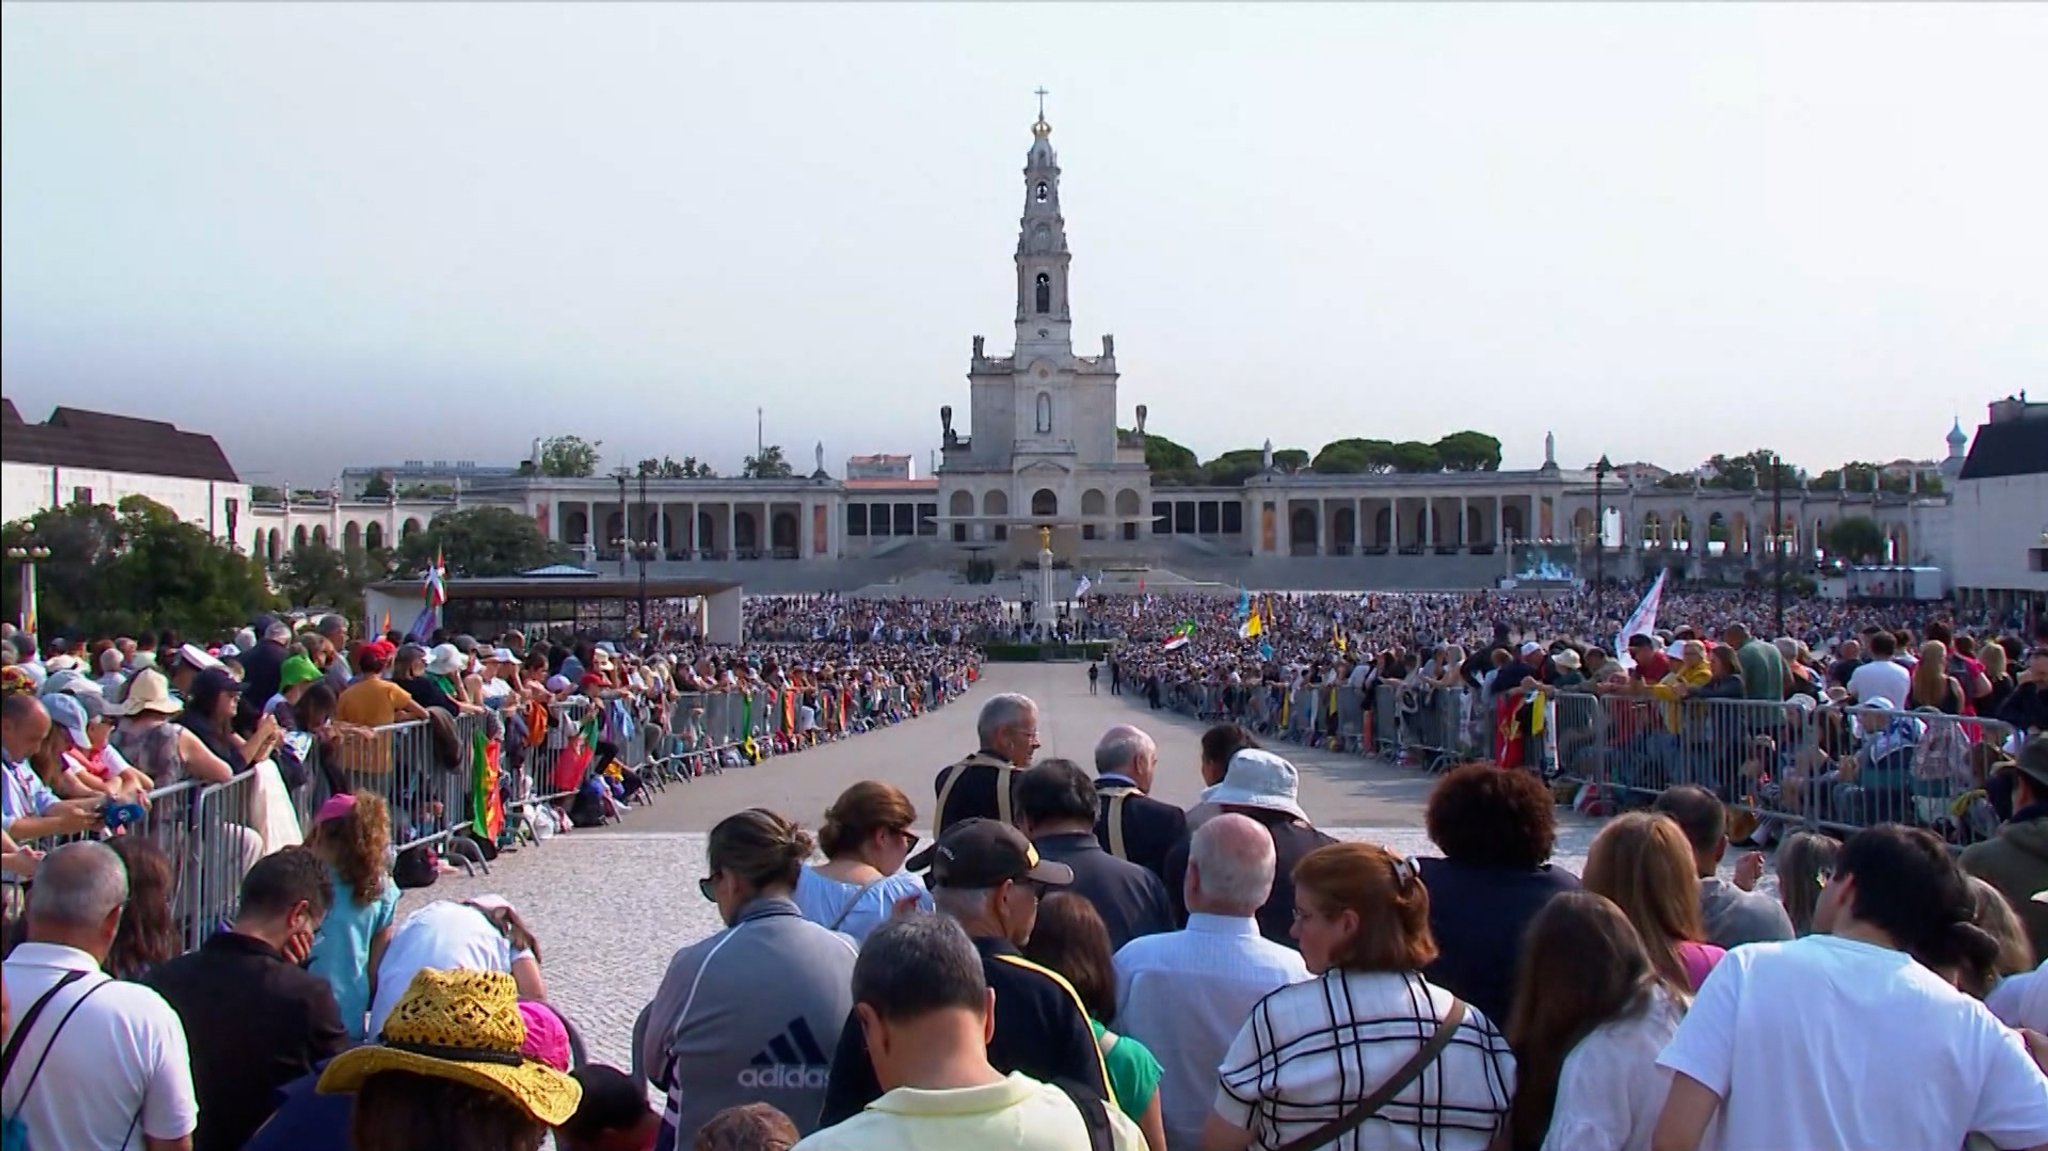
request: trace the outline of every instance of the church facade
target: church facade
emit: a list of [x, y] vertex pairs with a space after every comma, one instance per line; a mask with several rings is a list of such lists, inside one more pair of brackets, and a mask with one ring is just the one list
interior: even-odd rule
[[1136, 543], [1145, 533], [1151, 485], [1144, 459], [1142, 406], [1129, 434], [1120, 430], [1114, 337], [1102, 336], [1099, 355], [1077, 355], [1072, 336], [1071, 255], [1062, 207], [1059, 165], [1041, 109], [1023, 171], [1023, 205], [1015, 254], [1014, 334], [1009, 354], [988, 354], [985, 337], [975, 336], [969, 370], [968, 434], [955, 430], [951, 406], [941, 408], [942, 452], [938, 477], [941, 531], [954, 542], [975, 551], [1034, 551], [1036, 534], [1011, 529], [1045, 527], [1052, 529], [1054, 550], [1070, 555], [1097, 544]]

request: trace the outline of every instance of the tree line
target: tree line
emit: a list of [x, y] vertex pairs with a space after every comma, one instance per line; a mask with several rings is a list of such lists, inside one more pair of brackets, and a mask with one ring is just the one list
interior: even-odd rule
[[[537, 461], [530, 459], [519, 464], [519, 475], [558, 478], [591, 478], [597, 476], [604, 459], [600, 450], [603, 442], [563, 433], [543, 440]], [[657, 479], [718, 479], [716, 468], [694, 456], [685, 456], [680, 462], [667, 454], [659, 458], [644, 458], [624, 471], [629, 477]], [[796, 474], [780, 445], [769, 444], [744, 459], [739, 478], [790, 478]]]
[[[1313, 454], [1301, 448], [1275, 448], [1272, 454], [1274, 468], [1286, 473], [1343, 474], [1420, 474], [1497, 471], [1501, 461], [1501, 444], [1496, 437], [1468, 430], [1453, 433], [1433, 442], [1348, 438], [1328, 442]], [[1205, 463], [1183, 445], [1148, 431], [1145, 435], [1146, 461], [1156, 486], [1239, 486], [1263, 469], [1264, 448], [1244, 448], [1227, 451]]]

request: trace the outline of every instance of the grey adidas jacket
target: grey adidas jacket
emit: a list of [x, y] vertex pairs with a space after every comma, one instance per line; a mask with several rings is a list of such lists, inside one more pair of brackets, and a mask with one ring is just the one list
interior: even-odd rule
[[666, 1094], [659, 1148], [690, 1148], [696, 1130], [720, 1110], [743, 1103], [767, 1102], [792, 1117], [804, 1134], [810, 1134], [823, 1102], [833, 1051], [852, 1010], [851, 979], [857, 949], [850, 938], [804, 919], [791, 899], [765, 896], [743, 907], [732, 927], [677, 952], [635, 1032], [637, 1070]]

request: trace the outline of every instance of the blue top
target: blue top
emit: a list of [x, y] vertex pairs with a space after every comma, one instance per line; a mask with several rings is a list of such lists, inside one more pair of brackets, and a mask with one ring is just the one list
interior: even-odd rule
[[377, 933], [393, 926], [400, 890], [387, 876], [381, 896], [367, 906], [357, 900], [352, 887], [330, 866], [328, 870], [333, 904], [315, 937], [307, 969], [325, 978], [332, 987], [345, 1029], [353, 1042], [365, 1040], [366, 1020], [370, 1006], [370, 974], [368, 969], [371, 943]]
[[801, 874], [793, 895], [794, 901], [805, 919], [850, 936], [857, 943], [890, 918], [898, 901], [914, 895], [918, 898], [918, 910], [928, 912], [933, 910], [932, 900], [922, 881], [914, 874], [902, 872], [887, 877], [865, 890], [859, 885], [832, 879], [807, 866]]

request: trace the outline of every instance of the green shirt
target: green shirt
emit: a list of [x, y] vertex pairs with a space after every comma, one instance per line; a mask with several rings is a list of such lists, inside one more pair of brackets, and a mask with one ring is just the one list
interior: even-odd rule
[[[1103, 1057], [1111, 1087], [1115, 1091], [1120, 1108], [1133, 1122], [1139, 1121], [1150, 1106], [1163, 1074], [1162, 1067], [1154, 1055], [1140, 1041], [1107, 1031], [1101, 1023], [1091, 1019], [1090, 1024], [1098, 1046], [1103, 1048]], [[1113, 1037], [1113, 1044], [1104, 1048], [1106, 1034]]]
[[1753, 638], [1736, 651], [1736, 655], [1744, 683], [1744, 699], [1782, 701], [1785, 697], [1786, 666], [1782, 654], [1774, 644], [1758, 638]]

